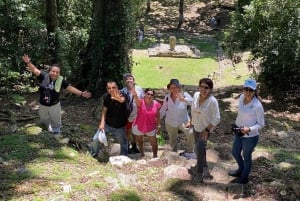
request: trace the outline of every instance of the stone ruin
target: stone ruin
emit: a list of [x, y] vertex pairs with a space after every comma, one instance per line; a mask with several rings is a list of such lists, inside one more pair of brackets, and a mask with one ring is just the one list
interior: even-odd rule
[[177, 45], [176, 42], [176, 37], [174, 36], [170, 36], [169, 40], [169, 44], [158, 43], [153, 47], [152, 48], [148, 48], [148, 53], [149, 57], [166, 57], [185, 58], [194, 58], [199, 59], [200, 57], [200, 50], [198, 49], [193, 45]]

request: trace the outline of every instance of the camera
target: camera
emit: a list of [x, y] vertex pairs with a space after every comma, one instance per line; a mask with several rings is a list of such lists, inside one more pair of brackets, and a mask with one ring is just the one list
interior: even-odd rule
[[236, 126], [238, 125], [232, 124], [232, 133], [238, 136], [242, 136], [245, 134], [241, 132], [241, 127]]

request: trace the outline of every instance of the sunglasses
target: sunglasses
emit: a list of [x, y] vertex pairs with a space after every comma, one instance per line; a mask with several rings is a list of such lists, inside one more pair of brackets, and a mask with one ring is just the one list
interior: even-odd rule
[[243, 90], [247, 92], [247, 91], [251, 92], [255, 92], [254, 91], [253, 89], [248, 87], [244, 87]]
[[149, 96], [154, 96], [154, 94], [152, 93], [145, 93]]
[[199, 88], [202, 88], [207, 90], [210, 89], [208, 86], [201, 86], [200, 84]]
[[107, 87], [107, 89], [116, 89], [116, 87]]

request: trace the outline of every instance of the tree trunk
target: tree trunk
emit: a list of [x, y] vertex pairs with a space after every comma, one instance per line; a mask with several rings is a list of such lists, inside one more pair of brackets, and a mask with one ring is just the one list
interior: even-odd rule
[[56, 31], [57, 21], [57, 4], [56, 0], [46, 0], [46, 9], [45, 11], [47, 31], [47, 38], [48, 42], [49, 54], [50, 59], [49, 59], [52, 64], [57, 62], [58, 57], [57, 56], [57, 49], [58, 44], [56, 38], [55, 29]]
[[81, 84], [95, 92], [94, 95], [101, 95], [105, 90], [106, 81], [115, 80], [121, 89], [122, 77], [123, 73], [131, 71], [131, 60], [129, 54], [132, 46], [134, 27], [131, 23], [130, 18], [131, 13], [130, 11], [131, 1], [113, 0], [94, 0], [92, 22], [90, 35], [86, 49], [86, 51], [82, 58], [83, 62], [81, 69], [83, 78]]
[[179, 15], [178, 24], [177, 28], [180, 29], [183, 23], [184, 18], [183, 14], [184, 8], [184, 0], [180, 0], [179, 3]]
[[151, 0], [147, 0], [147, 2], [146, 13], [149, 13], [151, 9]]

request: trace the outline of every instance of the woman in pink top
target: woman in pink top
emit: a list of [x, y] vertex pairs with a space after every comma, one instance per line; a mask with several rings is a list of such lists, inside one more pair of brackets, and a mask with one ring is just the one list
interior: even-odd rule
[[144, 157], [144, 136], [145, 134], [148, 138], [152, 147], [153, 157], [157, 157], [158, 146], [156, 136], [160, 128], [160, 117], [159, 112], [161, 105], [158, 101], [154, 100], [154, 95], [155, 93], [153, 89], [149, 88], [148, 88], [146, 89], [145, 90], [145, 94], [143, 99], [138, 99], [136, 92], [132, 92], [135, 101], [138, 108], [137, 116], [133, 124], [132, 128], [132, 132], [136, 137], [140, 152], [142, 157]]

